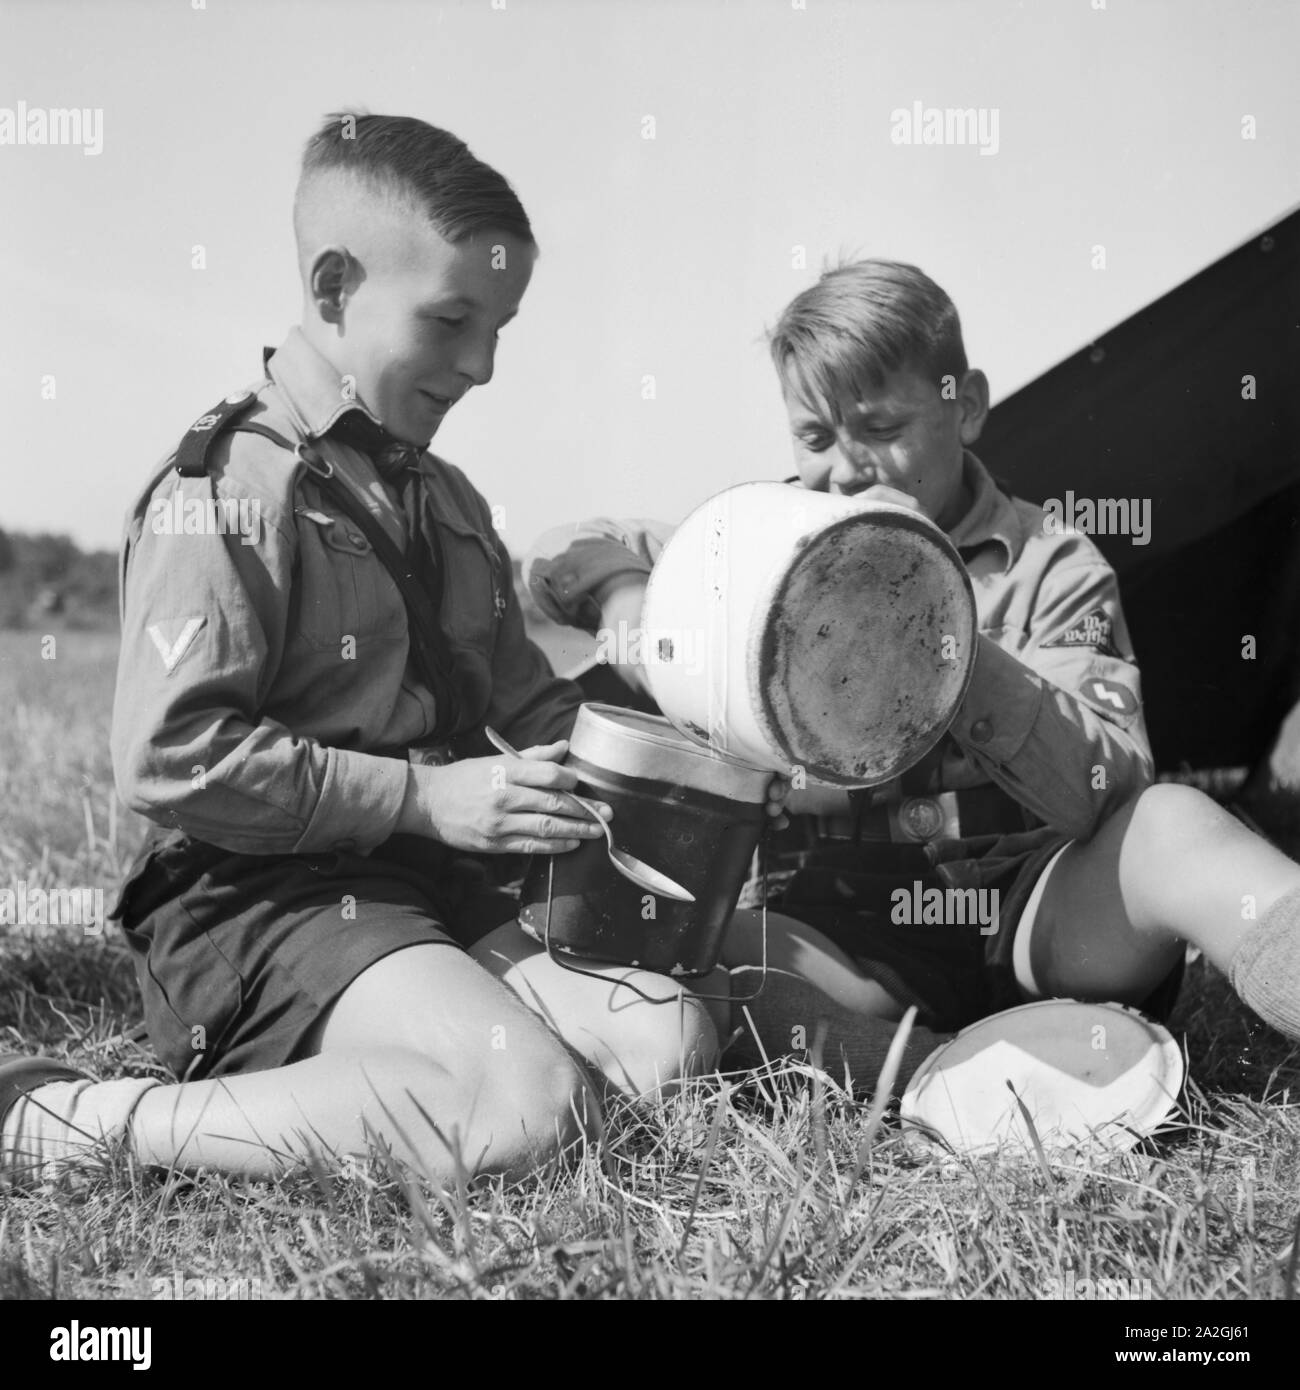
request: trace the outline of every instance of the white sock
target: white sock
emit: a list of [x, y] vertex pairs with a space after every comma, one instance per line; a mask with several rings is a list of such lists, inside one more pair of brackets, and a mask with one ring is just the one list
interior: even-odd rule
[[1293, 1040], [1300, 1039], [1300, 887], [1285, 893], [1271, 905], [1249, 930], [1230, 963], [1230, 980], [1238, 995], [1267, 1023]]
[[105, 1142], [123, 1137], [133, 1110], [145, 1093], [162, 1083], [152, 1078], [125, 1078], [102, 1083], [85, 1079], [49, 1082], [22, 1096], [9, 1109], [0, 1128], [0, 1177], [18, 1184], [40, 1180], [48, 1164], [90, 1156]]

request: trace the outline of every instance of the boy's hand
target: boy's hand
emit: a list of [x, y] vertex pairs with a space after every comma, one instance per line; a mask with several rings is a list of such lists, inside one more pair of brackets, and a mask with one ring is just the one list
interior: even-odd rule
[[825, 816], [847, 816], [853, 813], [847, 790], [836, 787], [817, 785], [809, 785], [789, 793], [785, 808], [789, 814]]
[[767, 828], [775, 832], [788, 828], [789, 819], [785, 812], [785, 801], [790, 792], [790, 782], [779, 776], [774, 776], [768, 788], [765, 810], [771, 822]]
[[[604, 831], [559, 793], [575, 789], [579, 774], [560, 764], [569, 744], [563, 741], [527, 749], [517, 759], [505, 755], [468, 759], [442, 766], [410, 765], [406, 794], [396, 828], [399, 832], [423, 835], [462, 850], [487, 853], [552, 854], [575, 850], [583, 840], [601, 837]], [[612, 819], [612, 808], [597, 800], [604, 820]]]

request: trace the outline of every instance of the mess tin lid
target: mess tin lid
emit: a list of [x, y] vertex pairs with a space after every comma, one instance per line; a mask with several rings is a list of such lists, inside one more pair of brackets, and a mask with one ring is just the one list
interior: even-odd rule
[[663, 717], [602, 703], [584, 703], [580, 708], [570, 739], [570, 753], [588, 763], [623, 776], [680, 784], [738, 801], [764, 803], [773, 772], [690, 741]]
[[973, 1023], [933, 1053], [913, 1075], [899, 1107], [903, 1124], [942, 1138], [957, 1151], [975, 1153], [1033, 1147], [1017, 1097], [1022, 1102], [1044, 1149], [1103, 1149], [1114, 1152], [1130, 1149], [1167, 1119], [1175, 1107], [1184, 1076], [1183, 1054], [1168, 1031], [1136, 1010], [1118, 1004], [1051, 999], [1020, 1006]]

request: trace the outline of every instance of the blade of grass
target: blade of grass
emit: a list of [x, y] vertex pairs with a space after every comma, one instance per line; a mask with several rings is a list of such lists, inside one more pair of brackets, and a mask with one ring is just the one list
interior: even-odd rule
[[677, 1252], [677, 1261], [679, 1266], [696, 1218], [708, 1170], [716, 1148], [731, 1091], [730, 1085], [724, 1079], [720, 1090], [698, 1175]]
[[1035, 1153], [1046, 1183], [1050, 1190], [1055, 1187], [1056, 1181], [1047, 1160], [1045, 1152], [1028, 1108], [1015, 1090], [1010, 1079], [1006, 1079], [1005, 1084], [1013, 1096], [1027, 1130]]
[[847, 1188], [850, 1193], [857, 1184], [866, 1165], [872, 1142], [891, 1100], [905, 1049], [918, 1012], [914, 1005], [908, 1008], [900, 1021], [881, 1068], [859, 1142], [855, 1162]]

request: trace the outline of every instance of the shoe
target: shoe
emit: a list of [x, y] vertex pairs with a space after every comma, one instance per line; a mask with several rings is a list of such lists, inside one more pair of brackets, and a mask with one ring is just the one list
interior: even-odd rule
[[7, 1055], [0, 1053], [0, 1124], [2, 1124], [9, 1110], [23, 1095], [50, 1082], [68, 1080], [90, 1080], [87, 1075], [49, 1058], [18, 1055]]

